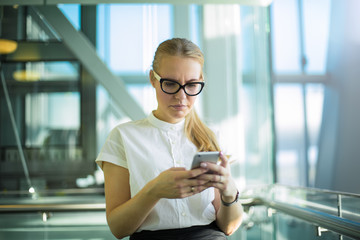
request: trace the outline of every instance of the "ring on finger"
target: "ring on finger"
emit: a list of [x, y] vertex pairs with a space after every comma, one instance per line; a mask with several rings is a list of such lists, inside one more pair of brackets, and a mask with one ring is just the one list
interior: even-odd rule
[[222, 180], [222, 176], [220, 176], [220, 181], [219, 181], [221, 184]]
[[195, 191], [195, 187], [191, 187], [191, 192], [194, 192]]

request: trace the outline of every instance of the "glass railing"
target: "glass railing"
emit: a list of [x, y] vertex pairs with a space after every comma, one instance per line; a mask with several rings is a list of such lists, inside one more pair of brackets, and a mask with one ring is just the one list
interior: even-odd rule
[[[360, 239], [360, 195], [356, 194], [315, 189], [294, 187], [279, 185], [276, 184], [255, 189], [249, 189], [242, 194], [247, 200], [252, 199], [251, 203], [244, 203], [246, 215], [241, 231], [246, 235], [248, 240], [257, 239], [312, 239]], [[231, 239], [240, 239], [236, 238], [231, 237]]]
[[90, 239], [105, 240], [116, 239], [111, 233], [107, 225], [105, 213], [105, 203], [103, 191], [98, 189], [67, 189], [65, 190], [55, 190], [32, 193], [26, 192], [2, 192], [0, 196], [0, 239], [62, 239]]
[[[227, 239], [232, 240], [244, 239], [248, 240], [321, 239], [340, 239], [345, 240], [360, 239], [360, 195], [340, 192], [275, 185], [271, 185], [244, 191], [241, 200], [245, 211], [243, 224], [237, 232]], [[105, 202], [103, 190], [99, 189], [68, 189], [64, 190], [55, 190], [32, 193], [26, 192], [2, 192], [0, 196], [0, 239], [115, 239], [107, 226], [105, 212]]]

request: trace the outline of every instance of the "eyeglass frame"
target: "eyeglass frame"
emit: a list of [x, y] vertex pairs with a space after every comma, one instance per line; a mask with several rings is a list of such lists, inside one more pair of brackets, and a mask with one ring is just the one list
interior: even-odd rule
[[[175, 94], [179, 92], [181, 88], [182, 89], [183, 89], [186, 95], [191, 96], [195, 96], [199, 95], [202, 91], [204, 87], [205, 83], [204, 81], [189, 82], [182, 85], [178, 82], [174, 80], [170, 79], [163, 78], [152, 69], [153, 74], [155, 78], [156, 79], [160, 82], [160, 86], [162, 91], [167, 94]], [[166, 92], [163, 88], [162, 84], [165, 80], [168, 81], [175, 83], [179, 85], [179, 87], [177, 91], [173, 93]], [[201, 86], [200, 91], [196, 94], [188, 94], [185, 89], [186, 85], [195, 84], [193, 83], [200, 84]]]

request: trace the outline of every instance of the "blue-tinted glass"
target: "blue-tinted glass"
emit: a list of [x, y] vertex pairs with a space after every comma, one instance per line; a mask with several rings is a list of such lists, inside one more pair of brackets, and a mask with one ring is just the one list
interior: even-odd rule
[[306, 99], [307, 121], [307, 127], [308, 127], [310, 143], [312, 144], [316, 144], [317, 142], [319, 132], [322, 119], [322, 112], [324, 96], [324, 88], [323, 84], [307, 84], [306, 87]]
[[272, 30], [273, 60], [274, 70], [276, 74], [292, 74], [301, 73], [300, 54], [299, 28], [298, 15], [297, 0], [277, 0], [272, 3]]
[[330, 15], [330, 0], [319, 0], [315, 1], [311, 0], [304, 0], [303, 3], [304, 17], [303, 15], [304, 23], [304, 32], [305, 54], [307, 58], [307, 65], [305, 69], [306, 73], [313, 74], [324, 74], [326, 71], [326, 66], [328, 43]]
[[243, 74], [247, 76], [248, 76], [254, 72], [256, 68], [255, 63], [256, 55], [254, 54], [255, 48], [255, 43], [253, 35], [254, 35], [254, 21], [255, 19], [251, 17], [253, 14], [253, 8], [251, 7], [241, 7], [240, 12], [241, 16], [247, 20], [245, 21], [241, 21], [241, 28], [242, 34], [247, 37], [243, 37], [241, 49], [242, 49], [242, 66]]
[[274, 103], [275, 115], [275, 120], [277, 143], [276, 142], [277, 150], [277, 154], [276, 158], [277, 164], [277, 172], [278, 182], [283, 184], [300, 185], [304, 180], [304, 155], [305, 151], [304, 140], [304, 116], [303, 105], [302, 84], [277, 84], [274, 88], [274, 93], [275, 99]]
[[58, 7], [64, 14], [76, 29], [79, 30], [80, 28], [80, 5], [78, 4], [59, 4]]
[[315, 182], [316, 167], [318, 155], [318, 148], [319, 134], [322, 121], [323, 104], [324, 96], [324, 88], [323, 84], [306, 84], [306, 107], [307, 115], [306, 113], [307, 118], [308, 142], [309, 147], [307, 153], [308, 153], [309, 171], [309, 182], [310, 186], [314, 186]]
[[109, 55], [110, 59], [109, 63], [112, 70], [116, 72], [126, 71], [129, 72], [136, 72], [142, 70], [142, 61], [144, 49], [143, 43], [144, 33], [143, 23], [146, 19], [143, 12], [143, 5], [125, 5], [112, 5], [110, 8], [110, 15], [109, 44], [111, 50]]
[[97, 33], [96, 35], [97, 39], [96, 44], [97, 42], [97, 52], [98, 54], [102, 59], [105, 63], [108, 63], [108, 54], [107, 56], [109, 46], [107, 43], [108, 38], [106, 37], [106, 33], [110, 32], [109, 31], [108, 16], [109, 9], [109, 5], [104, 4], [100, 4], [98, 5], [97, 6]]
[[[52, 93], [48, 94], [48, 115], [49, 113], [48, 126], [50, 128], [73, 129], [78, 129], [80, 126], [80, 96], [78, 92], [71, 92], [67, 93]], [[72, 114], [67, 114], [70, 113]]]
[[[153, 24], [158, 24], [153, 27], [157, 28], [157, 32], [158, 36], [155, 36], [156, 32], [152, 33], [155, 40], [158, 39], [156, 40], [158, 41], [154, 41], [155, 45], [155, 48], [157, 47], [159, 43], [173, 36], [173, 20], [172, 7], [169, 5], [153, 5], [152, 9], [156, 9], [156, 11], [152, 14], [157, 13], [157, 22]], [[153, 49], [154, 51], [155, 53], [155, 49]]]
[[130, 84], [126, 87], [131, 94], [136, 100], [143, 109], [146, 114], [150, 114], [157, 106], [156, 95], [154, 89], [151, 84]]
[[98, 51], [100, 55], [113, 71], [122, 74], [142, 73], [151, 67], [154, 52], [159, 43], [169, 38], [173, 35], [172, 28], [172, 6], [163, 4], [158, 5], [152, 4], [116, 4], [112, 5], [102, 5], [98, 6], [98, 12], [99, 16], [98, 23], [98, 33], [104, 37], [98, 37]]
[[190, 29], [190, 36], [191, 40], [201, 48], [201, 43], [199, 38], [200, 33], [199, 18], [199, 6], [197, 5], [192, 4], [191, 6], [190, 4], [190, 24], [191, 22]]
[[25, 99], [26, 103], [25, 115], [26, 131], [26, 142], [27, 146], [35, 146], [37, 147], [52, 144], [67, 144], [71, 143], [74, 145], [78, 144], [77, 138], [77, 134], [80, 128], [80, 96], [79, 92], [59, 92], [57, 93], [35, 93], [27, 94]]
[[305, 86], [305, 97], [306, 109], [307, 137], [305, 134], [305, 127], [303, 93], [303, 85], [299, 84], [276, 84], [274, 90], [275, 102], [275, 121], [277, 141], [277, 168], [278, 182], [285, 184], [303, 185], [308, 183], [313, 186], [315, 179], [316, 167], [318, 152], [318, 143], [319, 135], [322, 119], [322, 113], [324, 94], [324, 88], [322, 84], [309, 84]]

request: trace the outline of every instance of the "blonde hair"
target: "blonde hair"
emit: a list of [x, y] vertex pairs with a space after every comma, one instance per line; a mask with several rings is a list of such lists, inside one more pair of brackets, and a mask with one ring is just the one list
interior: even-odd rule
[[[185, 118], [185, 132], [189, 140], [197, 147], [198, 151], [220, 151], [220, 148], [214, 132], [203, 123], [198, 116], [195, 110], [191, 109], [189, 113]], [[202, 70], [204, 63], [204, 58], [203, 54], [198, 46], [192, 42], [186, 39], [180, 38], [172, 38], [174, 39], [167, 40], [161, 43], [156, 50], [152, 66], [155, 71], [158, 71], [160, 62], [163, 56], [178, 56], [183, 57], [192, 58], [196, 60], [200, 63]], [[201, 78], [203, 78], [203, 73], [201, 70]]]

